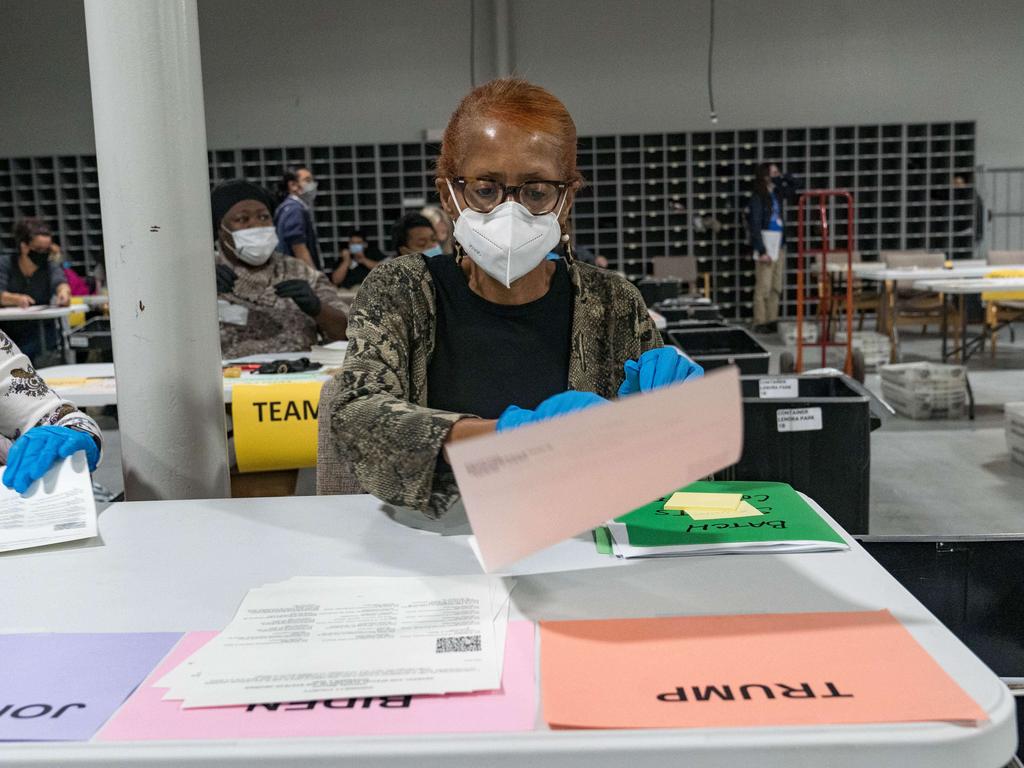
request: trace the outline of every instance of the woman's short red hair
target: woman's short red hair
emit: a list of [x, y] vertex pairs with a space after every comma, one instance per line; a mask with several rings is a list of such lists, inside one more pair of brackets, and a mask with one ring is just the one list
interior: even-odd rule
[[549, 134], [561, 147], [563, 179], [569, 181], [582, 180], [576, 165], [577, 136], [575, 124], [564, 104], [546, 89], [518, 78], [495, 79], [477, 87], [464, 97], [452, 115], [444, 133], [440, 155], [437, 161], [437, 175], [439, 179], [454, 177], [463, 158], [466, 135], [478, 119], [486, 117], [496, 118], [525, 131]]

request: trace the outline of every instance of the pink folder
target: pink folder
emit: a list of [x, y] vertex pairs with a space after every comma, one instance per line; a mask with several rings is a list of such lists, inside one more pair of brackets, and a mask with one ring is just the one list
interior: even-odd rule
[[248, 739], [471, 732], [492, 732], [533, 730], [536, 720], [536, 689], [534, 671], [534, 628], [531, 622], [509, 622], [502, 685], [498, 691], [448, 695], [344, 699], [182, 710], [178, 701], [163, 701], [164, 690], [152, 685], [215, 636], [215, 632], [188, 633], [94, 738], [98, 741]]

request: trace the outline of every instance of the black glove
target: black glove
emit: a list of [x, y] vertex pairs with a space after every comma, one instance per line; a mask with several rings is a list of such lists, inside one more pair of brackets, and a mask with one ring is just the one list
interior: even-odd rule
[[232, 293], [237, 276], [230, 266], [223, 264], [216, 264], [217, 293]]
[[320, 299], [315, 293], [309, 283], [300, 279], [293, 279], [280, 282], [274, 287], [278, 296], [292, 299], [304, 313], [314, 318], [320, 313], [322, 305]]

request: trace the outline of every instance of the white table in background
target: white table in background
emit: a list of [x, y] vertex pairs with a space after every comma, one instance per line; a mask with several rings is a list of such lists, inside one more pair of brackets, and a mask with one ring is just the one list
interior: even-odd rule
[[944, 280], [966, 278], [978, 278], [983, 277], [993, 271], [1007, 269], [1024, 269], [1024, 264], [1018, 265], [992, 265], [985, 263], [972, 262], [961, 266], [954, 262], [952, 268], [917, 268], [913, 267], [901, 268], [888, 268], [876, 265], [874, 269], [863, 269], [858, 272], [858, 278], [882, 282], [894, 282], [928, 280]]
[[[24, 321], [56, 321], [60, 337], [62, 358], [68, 363], [72, 361], [70, 344], [68, 340], [69, 328], [67, 318], [72, 314], [86, 310], [81, 306], [75, 306], [61, 307], [49, 305], [37, 305], [29, 308], [7, 307], [0, 308], [0, 326], [5, 322]], [[42, 348], [45, 348], [45, 336], [42, 326], [38, 326], [43, 340]]]
[[[621, 564], [596, 552], [591, 541], [571, 540], [546, 554], [550, 564], [565, 556], [584, 570], [521, 576], [512, 595], [512, 617], [535, 620], [889, 609], [958, 684], [988, 713], [990, 721], [973, 728], [941, 723], [670, 730], [549, 731], [539, 719], [535, 731], [521, 733], [201, 742], [0, 744], [0, 763], [9, 768], [36, 766], [135, 766], [157, 768], [233, 765], [308, 768], [335, 766], [482, 768], [492, 766], [719, 768], [723, 766], [865, 768], [1003, 768], [1016, 746], [1015, 707], [1007, 687], [852, 539], [850, 552], [667, 558]], [[386, 515], [378, 501], [368, 496], [321, 497], [116, 503], [100, 514], [101, 546], [0, 556], [0, 584], [4, 585], [2, 624], [4, 632], [109, 632], [206, 630], [224, 628], [249, 588], [301, 575], [380, 576], [479, 574], [480, 568], [463, 535], [445, 537], [400, 526]]]
[[[1024, 291], [1024, 277], [1006, 277], [998, 278], [976, 277], [964, 277], [952, 279], [923, 279], [914, 282], [913, 287], [918, 290], [940, 293], [948, 300], [955, 296], [959, 296], [959, 314], [961, 323], [960, 334], [960, 346], [952, 350], [948, 350], [948, 331], [945, 321], [942, 327], [942, 356], [944, 361], [950, 357], [959, 354], [961, 363], [966, 363], [974, 351], [982, 348], [985, 340], [985, 328], [977, 338], [969, 339], [967, 333], [966, 296], [999, 291]], [[1000, 267], [989, 267], [990, 272]]]
[[[81, 407], [95, 407], [117, 405], [114, 363], [87, 363], [46, 367], [37, 372], [46, 380], [59, 380], [50, 387], [62, 397]], [[246, 372], [241, 378], [224, 378], [224, 400], [226, 404], [232, 402], [232, 389], [237, 384], [272, 384], [297, 379], [298, 374], [253, 374]], [[224, 363], [263, 363], [279, 360], [295, 360], [310, 356], [310, 352], [284, 352], [256, 355], [233, 359]], [[330, 377], [326, 374], [311, 373], [304, 379], [325, 381]], [[59, 379], [75, 379], [74, 383], [60, 384]], [[83, 383], [78, 379], [87, 379]]]
[[[983, 278], [992, 271], [1007, 269], [1024, 269], [1024, 265], [992, 265], [980, 260], [971, 260], [967, 262], [952, 262], [952, 268], [924, 267], [887, 268], [881, 265], [874, 269], [860, 271], [857, 275], [858, 279], [876, 281], [884, 284], [884, 290], [880, 312], [879, 328], [889, 336], [892, 350], [891, 359], [896, 360], [896, 342], [891, 321], [895, 298], [895, 286], [901, 282], [946, 281], [967, 278]], [[935, 291], [943, 292], [936, 287]]]
[[100, 308], [101, 309], [109, 304], [110, 300], [109, 296], [104, 294], [95, 294], [93, 295], [76, 296], [72, 298], [79, 301], [92, 309]]

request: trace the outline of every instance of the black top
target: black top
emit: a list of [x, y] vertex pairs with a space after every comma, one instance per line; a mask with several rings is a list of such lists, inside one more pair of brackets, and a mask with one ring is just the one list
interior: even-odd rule
[[[32, 276], [25, 276], [19, 265], [19, 254], [15, 252], [3, 258], [3, 263], [0, 267], [0, 291], [30, 295], [37, 305], [48, 305], [59, 284], [66, 282], [60, 263], [50, 262], [36, 269]], [[31, 357], [39, 354], [39, 327], [36, 321], [4, 321], [3, 329], [19, 348]]]
[[511, 404], [532, 410], [546, 398], [567, 390], [573, 305], [572, 288], [564, 261], [558, 260], [549, 291], [543, 297], [524, 305], [502, 305], [491, 303], [473, 292], [454, 256], [449, 254], [424, 259], [434, 282], [437, 305], [435, 348], [428, 370], [428, 405], [433, 408], [454, 412], [468, 413], [494, 420]]
[[[356, 261], [354, 256], [350, 263], [349, 269], [345, 277], [340, 285], [345, 288], [351, 288], [360, 285], [370, 273], [371, 269]], [[364, 247], [364, 254], [370, 260], [377, 262], [382, 262], [388, 257], [372, 244], [366, 244]]]

